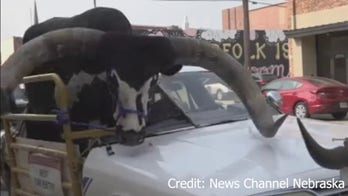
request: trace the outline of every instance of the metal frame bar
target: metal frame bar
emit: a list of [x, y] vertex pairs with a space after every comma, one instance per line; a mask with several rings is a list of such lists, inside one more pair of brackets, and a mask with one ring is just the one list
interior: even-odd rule
[[[58, 115], [46, 114], [10, 114], [12, 113], [1, 116], [4, 126], [6, 139], [9, 151], [8, 157], [9, 165], [11, 169], [11, 192], [17, 195], [25, 195], [32, 196], [32, 193], [28, 193], [21, 189], [19, 183], [16, 173], [23, 173], [28, 174], [27, 169], [16, 167], [15, 150], [20, 149], [37, 152], [41, 152], [61, 157], [67, 157], [67, 160], [71, 178], [71, 182], [62, 182], [64, 188], [72, 190], [73, 195], [78, 196], [82, 196], [82, 166], [80, 158], [77, 156], [73, 141], [77, 139], [88, 138], [98, 138], [113, 135], [112, 132], [96, 129], [92, 129], [76, 132], [72, 132], [70, 124], [63, 124], [63, 133], [66, 145], [66, 152], [63, 151], [30, 145], [16, 143], [15, 138], [12, 137], [10, 129], [10, 121], [48, 121], [55, 122]], [[53, 81], [55, 84], [55, 100], [58, 107], [62, 112], [68, 113], [68, 103], [69, 105], [68, 92], [66, 86], [58, 75], [53, 73], [49, 73], [47, 74], [43, 74], [30, 76], [22, 78], [24, 83], [29, 83], [47, 81]]]

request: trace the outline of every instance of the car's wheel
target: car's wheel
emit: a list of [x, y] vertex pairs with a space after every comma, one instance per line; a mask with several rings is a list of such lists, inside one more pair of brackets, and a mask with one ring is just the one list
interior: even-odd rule
[[347, 112], [337, 112], [330, 114], [337, 120], [341, 120], [345, 118], [347, 114]]
[[306, 118], [310, 117], [310, 116], [307, 105], [303, 102], [298, 102], [300, 103], [297, 103], [294, 109], [294, 114], [297, 116], [295, 117], [302, 118]]
[[218, 100], [222, 100], [223, 96], [223, 92], [221, 90], [217, 90], [216, 95], [216, 99]]

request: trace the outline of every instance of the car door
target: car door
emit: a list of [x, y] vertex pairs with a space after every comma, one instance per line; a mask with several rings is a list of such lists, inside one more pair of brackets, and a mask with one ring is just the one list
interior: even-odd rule
[[288, 79], [290, 80], [283, 80], [282, 84], [279, 90], [280, 93], [283, 99], [283, 103], [282, 112], [290, 114], [291, 112], [292, 114], [294, 104], [298, 101], [298, 92], [297, 94], [298, 89], [301, 85], [302, 84], [298, 82], [293, 80]]

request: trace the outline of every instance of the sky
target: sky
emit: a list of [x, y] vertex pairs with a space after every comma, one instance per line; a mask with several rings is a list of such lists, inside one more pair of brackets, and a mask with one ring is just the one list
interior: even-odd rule
[[[222, 29], [222, 10], [228, 8], [242, 5], [242, 0], [220, 1], [173, 1], [139, 0], [97, 0], [97, 6], [116, 8], [123, 12], [133, 25], [144, 25], [165, 26], [176, 25], [182, 27], [183, 25], [185, 16], [187, 16], [191, 28]], [[22, 36], [27, 28], [33, 24], [33, 14], [34, 0], [1, 0], [1, 40], [5, 40], [13, 36]], [[37, 0], [37, 5], [39, 22], [55, 17], [70, 17], [81, 13], [89, 9], [93, 8], [93, 0]], [[284, 0], [255, 0], [260, 2], [275, 3], [284, 2]], [[262, 6], [250, 4], [250, 9], [256, 8]]]

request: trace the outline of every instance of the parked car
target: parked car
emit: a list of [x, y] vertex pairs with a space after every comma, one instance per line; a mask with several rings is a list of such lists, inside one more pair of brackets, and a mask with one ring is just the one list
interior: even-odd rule
[[284, 78], [273, 81], [263, 87], [262, 92], [272, 91], [274, 90], [279, 91], [283, 99], [283, 104], [281, 111], [287, 114], [293, 114], [300, 118], [309, 117], [313, 114], [317, 114], [330, 113], [336, 119], [344, 119], [348, 111], [348, 85], [344, 84], [332, 79], [321, 77], [293, 77], [291, 78]]
[[227, 84], [223, 82], [220, 78], [215, 75], [212, 75], [212, 76], [203, 80], [202, 82], [204, 86], [213, 97], [214, 98], [219, 101], [225, 101], [233, 99], [234, 100], [238, 99], [238, 98], [234, 92], [229, 88]]
[[260, 87], [262, 87], [268, 83], [276, 79], [278, 79], [278, 77], [276, 75], [272, 74], [255, 73], [252, 73], [252, 77], [258, 85]]
[[205, 86], [208, 90], [216, 99], [221, 100], [225, 97], [223, 96], [229, 92], [229, 89], [224, 85], [220, 83], [214, 82], [209, 82], [211, 81], [207, 82], [207, 84], [205, 84]]

